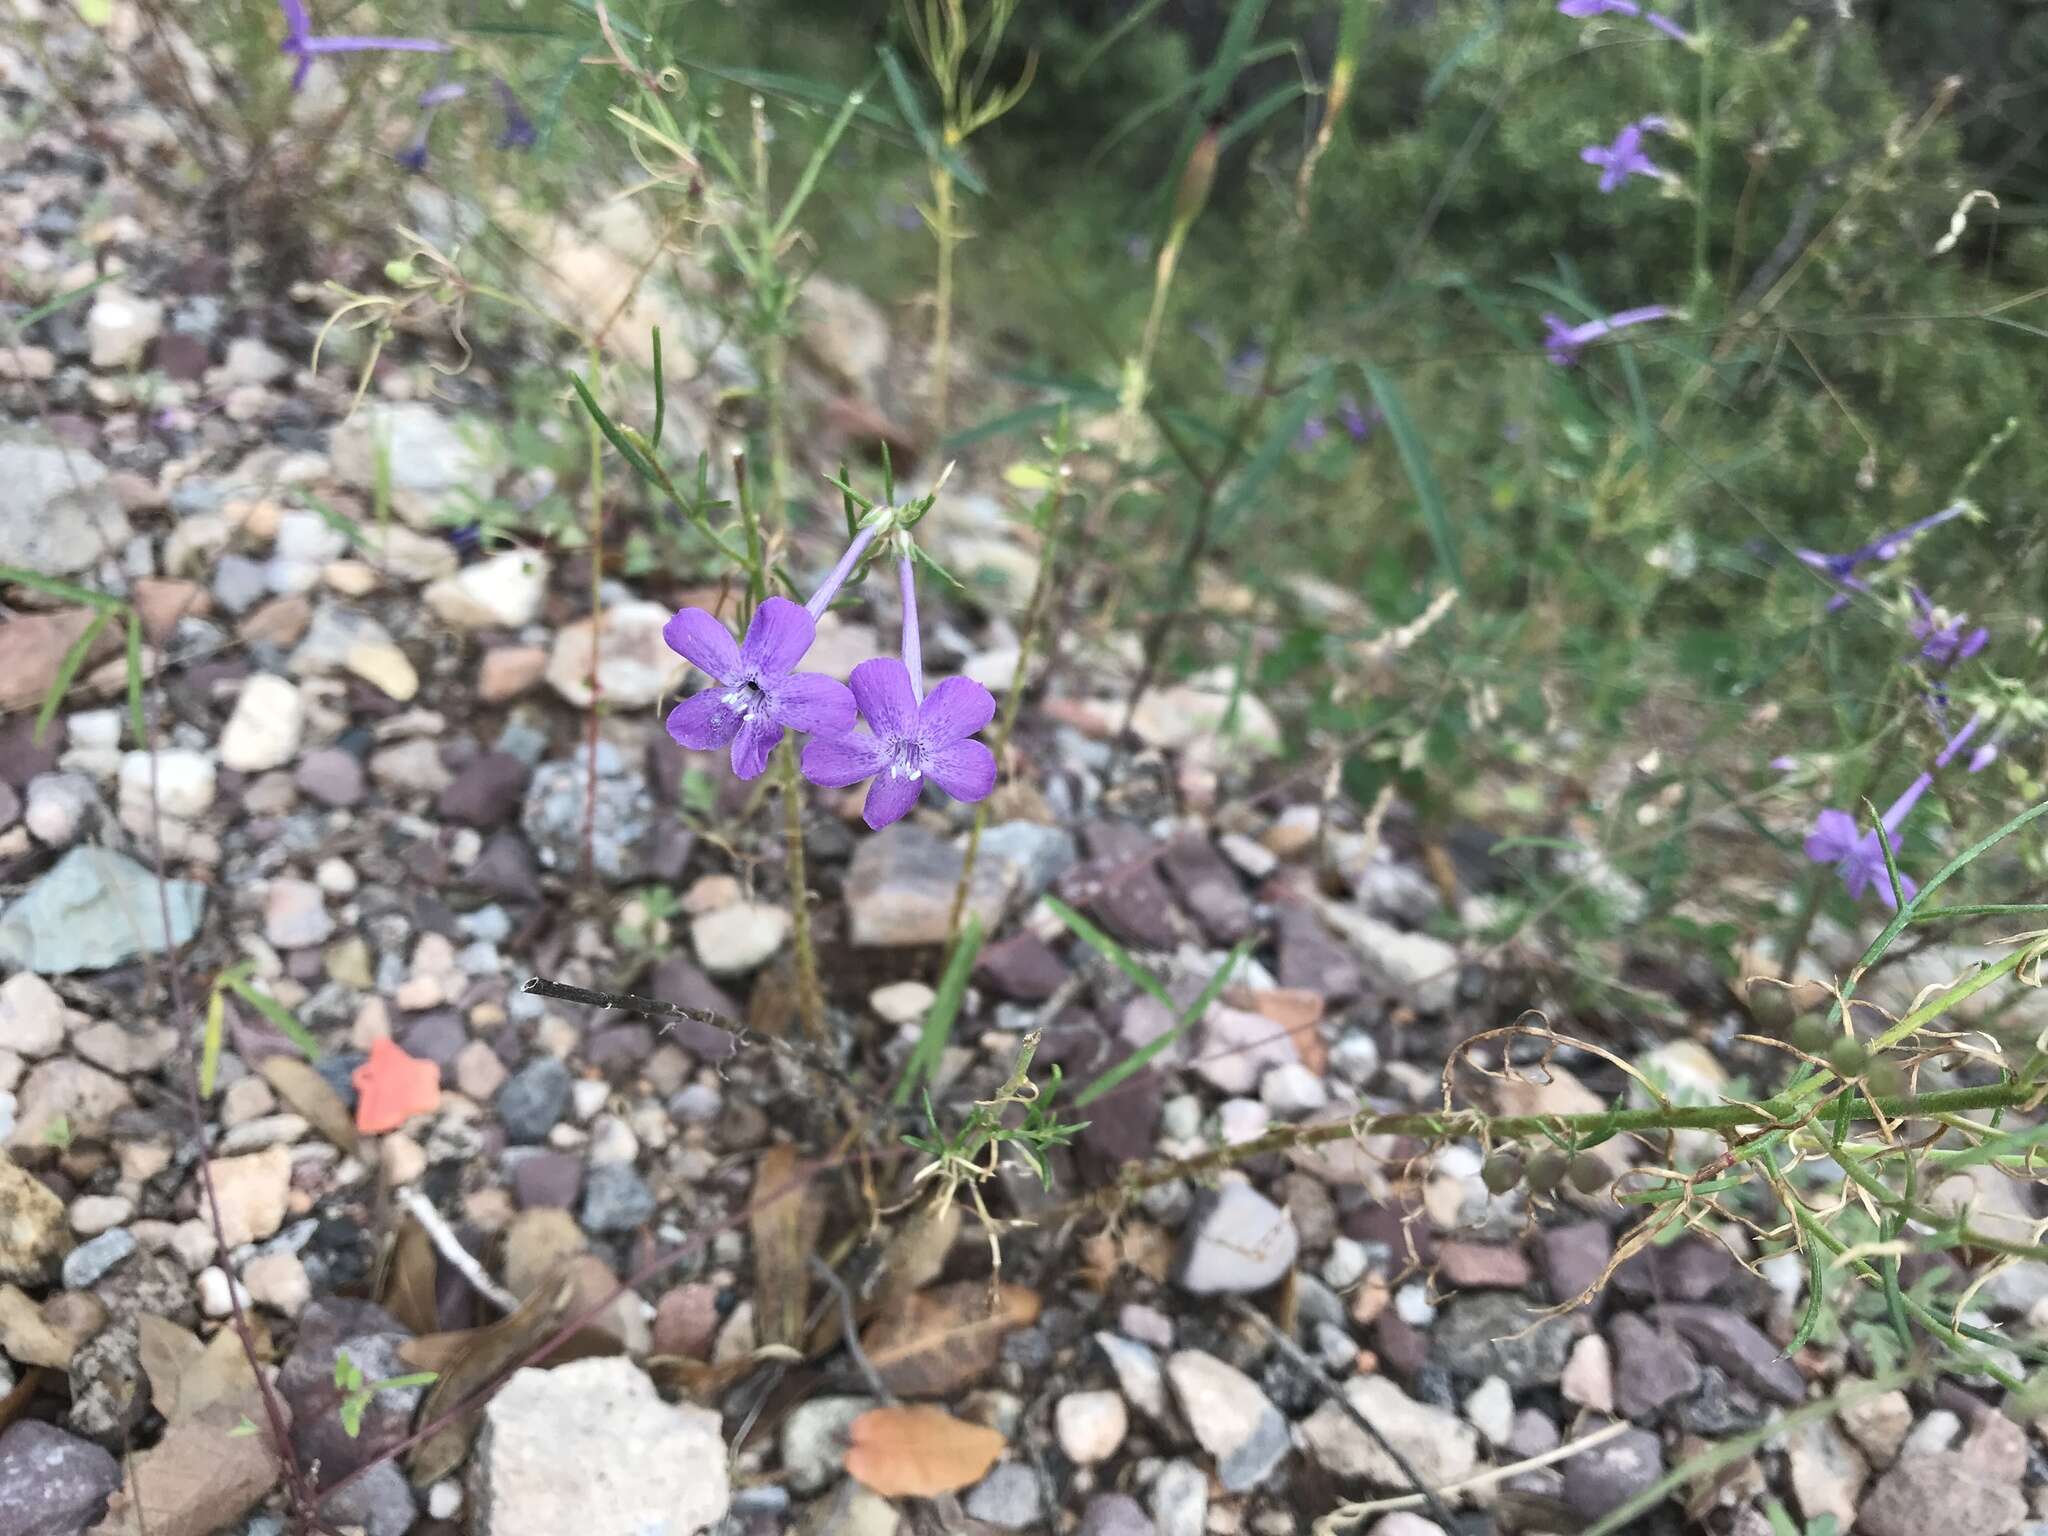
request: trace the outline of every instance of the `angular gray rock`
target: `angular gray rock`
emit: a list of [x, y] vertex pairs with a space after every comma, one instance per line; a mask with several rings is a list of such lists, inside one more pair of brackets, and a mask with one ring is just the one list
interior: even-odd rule
[[1514, 1295], [1494, 1291], [1454, 1297], [1443, 1309], [1430, 1333], [1430, 1349], [1457, 1377], [1478, 1380], [1496, 1374], [1516, 1388], [1555, 1384], [1562, 1374], [1578, 1332], [1570, 1317], [1537, 1318], [1535, 1308]]
[[[859, 840], [847, 877], [845, 888], [853, 944], [864, 947], [895, 947], [945, 943], [954, 891], [964, 864], [964, 851], [908, 819]], [[1003, 910], [1006, 881], [998, 866], [978, 858], [966, 908], [991, 930]]]
[[130, 526], [110, 483], [108, 470], [89, 454], [67, 446], [41, 428], [0, 431], [0, 485], [6, 486], [6, 497], [0, 497], [0, 563], [55, 577], [72, 576], [119, 552], [130, 536]]
[[116, 1458], [100, 1447], [35, 1419], [22, 1419], [0, 1434], [0, 1517], [0, 1536], [76, 1536], [100, 1520], [109, 1498], [123, 1481]]
[[0, 969], [26, 969], [45, 976], [108, 969], [143, 953], [157, 953], [189, 942], [197, 930], [205, 908], [206, 889], [191, 880], [166, 880], [163, 901], [170, 919], [167, 937], [154, 876], [135, 861], [104, 847], [73, 847], [0, 916]]
[[720, 1417], [714, 1410], [665, 1404], [644, 1372], [624, 1358], [595, 1358], [547, 1370], [522, 1369], [491, 1399], [470, 1465], [471, 1529], [497, 1536], [691, 1536], [723, 1519], [732, 1501]]
[[1290, 1449], [1287, 1421], [1251, 1379], [1222, 1360], [1199, 1350], [1182, 1350], [1169, 1357], [1165, 1369], [1183, 1413], [1197, 1441], [1214, 1458], [1218, 1478], [1229, 1492], [1244, 1492], [1261, 1482], [1284, 1458]]
[[1805, 1379], [1767, 1336], [1741, 1316], [1723, 1308], [1702, 1304], [1672, 1304], [1652, 1308], [1648, 1315], [1652, 1323], [1665, 1324], [1676, 1330], [1708, 1361], [1720, 1367], [1735, 1381], [1789, 1405], [1796, 1405], [1805, 1398]]
[[1566, 1504], [1586, 1522], [1595, 1522], [1646, 1489], [1664, 1473], [1664, 1456], [1657, 1436], [1641, 1429], [1630, 1429], [1612, 1439], [1564, 1463], [1563, 1495]]
[[1246, 1294], [1259, 1291], [1279, 1280], [1294, 1263], [1300, 1244], [1292, 1216], [1247, 1184], [1231, 1181], [1206, 1198], [1189, 1219], [1174, 1276], [1181, 1288], [1195, 1294]]

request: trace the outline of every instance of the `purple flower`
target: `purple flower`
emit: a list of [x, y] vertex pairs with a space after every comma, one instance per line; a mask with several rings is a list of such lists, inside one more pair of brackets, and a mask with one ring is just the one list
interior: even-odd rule
[[312, 32], [310, 18], [302, 0], [278, 0], [286, 25], [286, 36], [280, 47], [280, 53], [298, 59], [290, 85], [294, 93], [302, 88], [316, 55], [348, 52], [389, 51], [440, 53], [450, 52], [448, 43], [424, 38], [373, 36], [317, 36]]
[[1324, 439], [1328, 434], [1328, 427], [1324, 417], [1318, 413], [1304, 419], [1298, 433], [1297, 446], [1302, 449], [1310, 448]]
[[538, 138], [536, 127], [505, 80], [494, 78], [493, 82], [499, 99], [504, 124], [496, 143], [498, 149], [530, 149]]
[[1886, 533], [1858, 548], [1844, 553], [1830, 553], [1803, 548], [1793, 551], [1798, 559], [1840, 588], [1829, 600], [1829, 612], [1839, 608], [1849, 600], [1848, 592], [1868, 594], [1871, 588], [1854, 572], [1864, 564], [1884, 562], [1896, 557], [1912, 539], [1922, 532], [1963, 515], [1967, 509], [1963, 503], [1956, 503], [1898, 529]]
[[1661, 131], [1665, 124], [1663, 118], [1647, 117], [1624, 126], [1610, 145], [1588, 145], [1582, 148], [1580, 157], [1585, 163], [1600, 167], [1602, 171], [1598, 186], [1601, 194], [1611, 194], [1621, 188], [1631, 176], [1640, 175], [1660, 179], [1665, 173], [1641, 149], [1645, 131]]
[[1612, 14], [1646, 21], [1678, 42], [1690, 44], [1691, 36], [1667, 17], [1655, 11], [1646, 11], [1632, 0], [1558, 0], [1557, 10], [1565, 16], [1577, 19], [1586, 19], [1605, 14]]
[[1363, 409], [1354, 397], [1347, 395], [1341, 400], [1338, 416], [1344, 430], [1356, 443], [1364, 443], [1370, 438], [1376, 426], [1384, 417], [1378, 406]]
[[985, 798], [993, 788], [998, 770], [990, 748], [970, 738], [992, 720], [996, 707], [988, 689], [966, 677], [947, 678], [920, 702], [904, 661], [882, 656], [857, 665], [851, 675], [853, 697], [873, 734], [814, 739], [805, 748], [801, 765], [807, 778], [823, 787], [842, 788], [873, 777], [862, 814], [867, 826], [878, 830], [901, 818], [916, 804], [927, 777], [953, 798], [970, 803]]
[[1967, 627], [1967, 615], [1951, 616], [1936, 608], [1916, 584], [1908, 589], [1921, 614], [1911, 624], [1914, 637], [1922, 641], [1921, 654], [1923, 659], [1945, 670], [1977, 654], [1988, 644], [1989, 632], [1985, 626]]
[[827, 734], [851, 730], [856, 721], [854, 694], [833, 678], [794, 670], [815, 639], [816, 621], [803, 606], [774, 595], [757, 607], [743, 642], [737, 646], [721, 621], [701, 608], [682, 609], [664, 627], [665, 643], [712, 678], [715, 683], [677, 705], [667, 718], [668, 733], [683, 747], [707, 751], [730, 743], [733, 772], [743, 780], [759, 777], [786, 729]]
[[1670, 317], [1673, 312], [1668, 306], [1650, 305], [1621, 311], [1569, 327], [1558, 315], [1546, 313], [1543, 318], [1547, 329], [1545, 348], [1551, 362], [1562, 367], [1573, 366], [1587, 345], [1624, 328]]
[[[1887, 908], [1895, 911], [1898, 905], [1886, 866], [1883, 847], [1876, 831], [1861, 834], [1855, 816], [1838, 808], [1823, 808], [1803, 846], [1806, 856], [1815, 862], [1835, 866], [1851, 899], [1860, 900], [1874, 888]], [[1898, 829], [1934, 780], [1932, 770], [1918, 775], [1880, 817], [1885, 840], [1892, 843], [1896, 862]], [[1935, 760], [1935, 769], [1943, 768], [1966, 745], [1982, 723], [1981, 715], [1968, 722], [1944, 747]], [[1917, 884], [1901, 871], [1898, 888], [1909, 902], [1917, 890]], [[1982, 748], [1970, 760], [1969, 771], [1975, 772], [1990, 762]]]

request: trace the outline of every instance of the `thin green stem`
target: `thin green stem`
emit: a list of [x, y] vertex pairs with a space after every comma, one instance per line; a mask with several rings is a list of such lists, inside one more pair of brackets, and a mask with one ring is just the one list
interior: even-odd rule
[[931, 364], [931, 383], [935, 439], [943, 440], [948, 429], [950, 366], [955, 254], [959, 236], [954, 224], [954, 177], [942, 162], [932, 167], [931, 176], [934, 194], [934, 233], [937, 246], [937, 262], [933, 348]]
[[1696, 212], [1694, 238], [1694, 286], [1697, 302], [1705, 299], [1712, 283], [1710, 264], [1711, 190], [1714, 144], [1713, 78], [1714, 42], [1711, 0], [1697, 0], [1694, 16], [1694, 32], [1699, 48], [1698, 113], [1694, 127], [1696, 144], [1695, 169]]
[[779, 750], [785, 812], [785, 864], [792, 918], [792, 939], [797, 977], [799, 1014], [807, 1034], [819, 1046], [830, 1046], [812, 936], [803, 831], [803, 805], [804, 781], [800, 773], [794, 737], [786, 737]]

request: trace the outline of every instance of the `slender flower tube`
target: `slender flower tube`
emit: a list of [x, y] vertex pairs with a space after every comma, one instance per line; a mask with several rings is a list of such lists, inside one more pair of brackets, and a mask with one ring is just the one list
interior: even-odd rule
[[1918, 585], [1911, 585], [1908, 590], [1921, 615], [1910, 625], [1914, 636], [1922, 642], [1921, 657], [1944, 671], [1972, 657], [1988, 644], [1989, 630], [1983, 626], [1968, 627], [1967, 615], [1951, 615], [1935, 607]]
[[[1853, 814], [1836, 808], [1823, 808], [1803, 846], [1806, 856], [1815, 862], [1835, 866], [1851, 899], [1861, 899], [1874, 888], [1888, 910], [1898, 908], [1885, 862], [1883, 846], [1876, 831], [1862, 833]], [[1918, 775], [1880, 816], [1885, 841], [1892, 843], [1896, 857], [1897, 833], [1933, 781], [1933, 771], [1925, 771]], [[1977, 715], [1950, 739], [1934, 760], [1934, 769], [1945, 768], [1973, 737], [1984, 721]], [[1900, 871], [1899, 889], [1909, 901], [1917, 890], [1917, 883]], [[1978, 772], [1984, 748], [1971, 757], [1969, 771]]]
[[1632, 0], [1558, 0], [1557, 10], [1563, 15], [1577, 19], [1585, 19], [1604, 14], [1611, 14], [1642, 20], [1674, 40], [1687, 45], [1693, 42], [1692, 36], [1669, 18], [1656, 11], [1646, 11]]
[[1673, 311], [1665, 305], [1650, 305], [1621, 311], [1569, 327], [1561, 317], [1547, 312], [1543, 317], [1547, 330], [1545, 345], [1550, 361], [1557, 366], [1568, 367], [1575, 364], [1586, 346], [1625, 328], [1671, 317]]
[[1848, 552], [1832, 553], [1803, 548], [1794, 551], [1797, 558], [1840, 589], [1829, 599], [1828, 610], [1833, 611], [1848, 603], [1851, 592], [1868, 595], [1871, 589], [1856, 573], [1862, 565], [1892, 560], [1919, 534], [1963, 515], [1968, 509], [1965, 503], [1956, 503], [1885, 534]]
[[424, 38], [383, 36], [321, 36], [313, 33], [309, 15], [302, 0], [278, 0], [286, 25], [286, 34], [279, 52], [297, 60], [290, 88], [295, 92], [302, 89], [315, 56], [352, 52], [390, 51], [429, 53], [450, 52], [450, 45], [442, 41]]

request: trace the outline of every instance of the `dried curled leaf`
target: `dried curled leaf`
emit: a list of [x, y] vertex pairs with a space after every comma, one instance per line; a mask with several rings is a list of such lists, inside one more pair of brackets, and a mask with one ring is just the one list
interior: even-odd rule
[[1041, 1305], [1038, 1293], [1024, 1286], [1003, 1284], [993, 1298], [985, 1282], [970, 1280], [937, 1287], [905, 1298], [898, 1308], [877, 1318], [862, 1334], [863, 1349], [888, 1388], [904, 1395], [944, 1395], [971, 1383], [995, 1366], [1003, 1334], [1036, 1321]]
[[754, 1186], [755, 1209], [750, 1220], [755, 1272], [756, 1322], [763, 1343], [792, 1345], [802, 1343], [810, 1290], [809, 1256], [815, 1249], [824, 1214], [815, 1183], [806, 1183], [793, 1193], [784, 1193], [796, 1178], [801, 1156], [792, 1144], [779, 1143], [768, 1148], [758, 1163]]
[[854, 1479], [883, 1497], [934, 1497], [970, 1486], [985, 1475], [1007, 1445], [998, 1431], [959, 1420], [941, 1409], [927, 1405], [877, 1407], [852, 1421], [844, 1470]]

